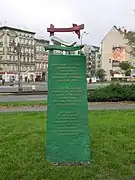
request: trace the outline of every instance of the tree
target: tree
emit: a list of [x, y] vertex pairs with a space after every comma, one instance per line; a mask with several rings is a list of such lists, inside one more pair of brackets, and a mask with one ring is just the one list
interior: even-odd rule
[[126, 71], [131, 68], [133, 67], [128, 63], [130, 62], [121, 62], [119, 65], [119, 68], [120, 66], [121, 70]]
[[121, 62], [119, 65], [120, 68], [122, 68], [120, 69], [124, 71], [126, 76], [130, 76], [131, 72], [131, 69], [134, 68], [129, 62]]
[[131, 74], [131, 69], [127, 69], [125, 73], [126, 76], [130, 76]]
[[98, 69], [96, 73], [96, 76], [98, 76], [100, 80], [104, 80], [106, 75], [104, 69]]
[[130, 31], [126, 33], [125, 36], [125, 37], [128, 41], [127, 45], [128, 44], [130, 48], [130, 49], [128, 53], [134, 57], [135, 57], [135, 32], [134, 31]]

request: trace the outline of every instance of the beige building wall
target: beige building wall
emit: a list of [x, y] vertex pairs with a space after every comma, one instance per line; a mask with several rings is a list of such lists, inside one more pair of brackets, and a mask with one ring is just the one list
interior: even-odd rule
[[[114, 26], [101, 42], [101, 62], [102, 66], [101, 64], [102, 70], [103, 68], [106, 72], [106, 78], [107, 80], [111, 80], [110, 71], [111, 70], [116, 70], [120, 69], [118, 67], [114, 67], [113, 69], [112, 64], [112, 59], [113, 61], [112, 52], [113, 45], [114, 47], [119, 46], [127, 46], [127, 41], [124, 37], [124, 34], [120, 32], [117, 28], [117, 27]], [[127, 61], [131, 58], [129, 58], [129, 55], [130, 54], [126, 53], [124, 58], [123, 61]]]

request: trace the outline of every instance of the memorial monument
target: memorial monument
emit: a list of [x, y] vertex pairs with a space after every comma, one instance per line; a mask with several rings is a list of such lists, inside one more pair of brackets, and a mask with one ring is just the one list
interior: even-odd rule
[[[66, 52], [77, 51], [81, 51], [84, 45], [75, 46], [76, 42], [69, 43], [62, 40], [55, 36], [54, 35], [55, 32], [75, 32], [80, 39], [80, 30], [85, 29], [83, 24], [79, 26], [73, 23], [73, 27], [69, 28], [55, 28], [52, 24], [49, 29], [48, 27], [46, 31], [50, 32], [51, 40], [52, 41], [51, 45], [45, 46], [45, 50], [49, 50], [48, 67], [48, 100], [47, 117], [46, 140], [46, 160], [52, 163], [55, 163], [59, 165], [63, 164], [67, 165], [78, 164], [85, 164], [89, 163], [90, 159], [90, 134], [88, 124], [88, 111], [87, 94], [86, 71], [86, 58], [82, 53], [78, 55], [73, 55], [67, 54], [65, 55], [61, 54], [59, 55], [54, 53], [55, 50], [65, 51]], [[56, 42], [62, 45], [55, 45]]]

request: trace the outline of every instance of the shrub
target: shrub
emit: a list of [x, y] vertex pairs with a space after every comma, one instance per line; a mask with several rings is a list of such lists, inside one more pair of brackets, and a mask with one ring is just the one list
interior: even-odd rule
[[135, 86], [134, 84], [128, 85], [129, 84], [121, 85], [117, 83], [118, 84], [110, 84], [110, 85], [103, 88], [100, 88], [90, 92], [88, 92], [88, 101], [91, 102], [110, 102], [127, 101], [135, 101]]

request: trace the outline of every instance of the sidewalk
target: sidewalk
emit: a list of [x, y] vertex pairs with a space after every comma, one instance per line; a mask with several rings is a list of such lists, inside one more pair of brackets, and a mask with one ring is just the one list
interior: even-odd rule
[[[105, 103], [101, 102], [97, 103], [91, 102], [93, 103], [88, 103], [88, 109], [91, 110], [118, 110], [131, 109], [135, 109], [135, 103], [130, 103], [124, 102], [126, 103], [120, 102], [116, 103], [112, 102], [114, 103]], [[45, 111], [46, 113], [47, 109], [47, 106], [22, 106], [18, 107], [0, 107], [0, 112], [41, 112]]]

